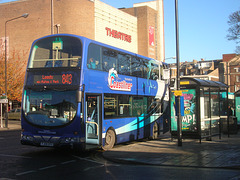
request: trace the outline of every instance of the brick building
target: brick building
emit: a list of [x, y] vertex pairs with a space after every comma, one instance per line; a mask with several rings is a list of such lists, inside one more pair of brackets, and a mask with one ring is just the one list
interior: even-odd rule
[[[21, 0], [12, 2], [0, 4], [0, 27], [4, 27], [5, 27], [5, 22], [13, 18], [20, 16], [25, 13], [30, 13], [27, 18], [20, 18], [7, 23], [7, 30], [6, 32], [8, 56], [12, 56], [13, 52], [17, 53], [21, 56], [23, 61], [27, 61], [27, 59], [32, 41], [38, 38], [54, 33], [66, 33], [80, 35], [139, 54], [159, 60], [164, 60], [164, 42], [163, 19], [163, 0], [158, 0], [150, 2], [136, 4], [131, 8], [125, 8], [117, 9], [106, 4], [98, 0]], [[4, 28], [0, 32], [0, 55], [4, 57], [5, 47], [5, 33]]]
[[[208, 80], [217, 81], [223, 82], [229, 86], [229, 92], [233, 93], [239, 90], [240, 90], [240, 55], [234, 54], [222, 54], [222, 59], [214, 60], [210, 60], [206, 61], [203, 59], [200, 61], [193, 60], [192, 62], [182, 62], [180, 65], [180, 77], [190, 77]], [[173, 79], [176, 78], [177, 72], [176, 63], [171, 63], [170, 66], [171, 72], [171, 76]]]
[[223, 60], [224, 68], [223, 72], [225, 76], [225, 80], [224, 78], [225, 83], [229, 85], [229, 91], [231, 92], [235, 92], [239, 90], [240, 90], [240, 56], [235, 54], [226, 54], [224, 55], [223, 56]]
[[[222, 62], [222, 60], [209, 60], [207, 61], [203, 59], [200, 61], [193, 60], [192, 62], [181, 62], [179, 71], [180, 77], [189, 77], [202, 79], [206, 80], [219, 81], [219, 74], [218, 67], [220, 62]], [[176, 78], [177, 72], [176, 63], [172, 63], [174, 64], [170, 64], [171, 72], [171, 76], [172, 78]]]

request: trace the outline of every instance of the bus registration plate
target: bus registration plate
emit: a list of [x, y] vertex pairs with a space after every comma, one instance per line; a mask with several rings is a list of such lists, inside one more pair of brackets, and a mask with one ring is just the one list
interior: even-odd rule
[[45, 142], [41, 142], [40, 145], [41, 146], [53, 147], [55, 145], [53, 143]]

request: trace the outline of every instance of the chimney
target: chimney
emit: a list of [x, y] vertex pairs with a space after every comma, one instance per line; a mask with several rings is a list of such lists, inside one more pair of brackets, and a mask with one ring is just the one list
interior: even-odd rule
[[235, 54], [224, 54], [222, 55], [223, 59], [223, 62], [227, 62], [232, 59], [237, 55]]

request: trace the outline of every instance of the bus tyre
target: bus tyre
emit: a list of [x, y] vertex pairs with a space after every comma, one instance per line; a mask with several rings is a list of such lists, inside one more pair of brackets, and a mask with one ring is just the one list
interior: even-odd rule
[[108, 150], [113, 148], [116, 140], [115, 132], [111, 129], [109, 129], [106, 134], [105, 141], [105, 145], [103, 147], [104, 150]]
[[152, 133], [152, 138], [150, 139], [157, 139], [158, 137], [158, 125], [156, 121], [153, 126]]

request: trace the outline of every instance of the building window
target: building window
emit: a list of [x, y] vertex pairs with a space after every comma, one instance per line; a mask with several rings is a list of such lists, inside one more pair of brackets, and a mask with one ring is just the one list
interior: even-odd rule
[[240, 76], [236, 76], [236, 82], [240, 82]]
[[171, 69], [171, 76], [176, 76], [176, 69]]
[[240, 90], [240, 86], [235, 85], [235, 91], [236, 91]]
[[236, 70], [236, 72], [240, 72], [240, 67], [234, 68]]

